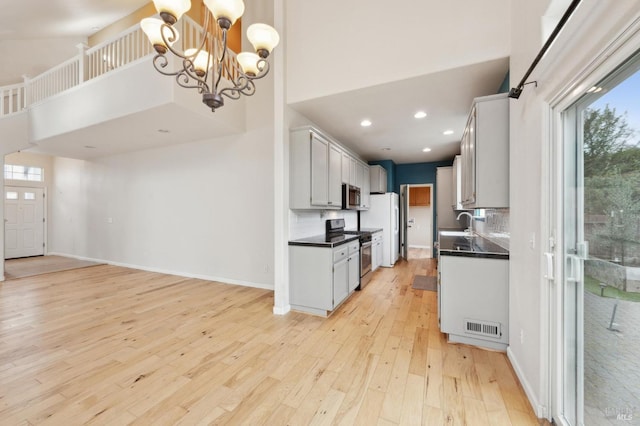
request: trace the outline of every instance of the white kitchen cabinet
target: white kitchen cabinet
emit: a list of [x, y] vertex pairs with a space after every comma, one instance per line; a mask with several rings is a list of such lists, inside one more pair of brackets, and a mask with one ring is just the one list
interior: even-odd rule
[[379, 165], [370, 165], [370, 193], [387, 193], [387, 173], [385, 168]]
[[352, 157], [348, 153], [343, 151], [342, 154], [341, 166], [342, 168], [341, 173], [341, 177], [342, 183], [346, 184], [350, 184], [350, 177], [351, 163]]
[[369, 175], [370, 171], [370, 167], [366, 164], [362, 164], [363, 168], [363, 178], [361, 192], [361, 205], [359, 210], [368, 210], [370, 207], [370, 179]]
[[461, 152], [462, 204], [465, 209], [480, 208], [509, 208], [509, 101], [506, 93], [497, 95], [488, 96], [474, 99], [473, 104], [461, 143]]
[[446, 167], [436, 167], [436, 225], [437, 229], [448, 228], [457, 228], [460, 226], [456, 218], [456, 214], [452, 207], [452, 201], [453, 169], [450, 165]]
[[289, 245], [290, 302], [293, 309], [319, 315], [326, 316], [344, 301], [359, 284], [359, 241], [355, 240], [333, 248], [307, 245]]
[[383, 232], [377, 232], [372, 235], [372, 272], [382, 265], [383, 259], [383, 246], [382, 248], [383, 240]]
[[454, 159], [452, 169], [452, 206], [454, 210], [459, 210], [463, 209], [462, 202], [462, 195], [461, 188], [462, 184], [461, 171], [462, 171], [461, 164], [461, 155], [457, 155]]
[[509, 273], [508, 259], [487, 258], [445, 255], [439, 256], [439, 286], [438, 290], [440, 326], [443, 333], [448, 333], [449, 341], [470, 344], [500, 350], [506, 350], [508, 343], [508, 309], [509, 291], [508, 287]]
[[357, 186], [357, 176], [358, 172], [357, 165], [357, 161], [354, 157], [350, 157], [350, 166], [349, 172], [350, 170], [349, 176], [350, 176], [349, 180], [349, 184], [355, 186]]
[[360, 284], [360, 245], [359, 240], [353, 243], [349, 243], [349, 247], [348, 270], [348, 288], [349, 292], [353, 292]]
[[291, 132], [290, 145], [290, 209], [341, 209], [341, 160], [342, 152], [338, 146], [334, 144], [314, 129], [308, 128], [302, 128]]
[[365, 166], [364, 164], [360, 162], [356, 162], [356, 182], [355, 186], [359, 188], [362, 191], [364, 183], [365, 171]]
[[342, 200], [342, 181], [341, 177], [342, 169], [342, 151], [339, 147], [332, 143], [329, 144], [329, 157], [328, 180], [328, 205], [333, 206], [341, 206]]

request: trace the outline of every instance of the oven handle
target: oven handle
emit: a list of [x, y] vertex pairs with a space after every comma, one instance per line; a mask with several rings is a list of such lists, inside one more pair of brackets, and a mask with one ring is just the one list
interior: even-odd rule
[[372, 246], [372, 242], [364, 242], [366, 243], [362, 243], [361, 246], [363, 248], [367, 248]]

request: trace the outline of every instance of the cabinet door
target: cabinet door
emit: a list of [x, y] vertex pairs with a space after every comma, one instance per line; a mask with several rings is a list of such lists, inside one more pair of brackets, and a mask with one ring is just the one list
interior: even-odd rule
[[383, 242], [382, 240], [377, 243], [376, 262], [378, 266], [381, 266], [383, 263]]
[[328, 178], [329, 160], [329, 142], [312, 133], [311, 140], [311, 205], [324, 206], [328, 205], [329, 199], [329, 193], [328, 188], [329, 182]]
[[333, 265], [333, 309], [344, 300], [349, 295], [349, 259], [347, 257]]
[[360, 210], [368, 210], [370, 207], [370, 177], [369, 172], [370, 174], [370, 168], [365, 165], [364, 170], [363, 187], [361, 191], [361, 206]]
[[349, 184], [354, 185], [352, 186], [357, 186], [357, 160], [351, 156], [350, 161], [350, 173]]
[[328, 182], [328, 205], [333, 206], [340, 206], [342, 199], [342, 180], [341, 176], [342, 172], [342, 151], [336, 146], [330, 143], [329, 148], [329, 159]]
[[355, 253], [351, 254], [348, 260], [349, 266], [349, 283], [348, 287], [350, 292], [355, 290], [358, 286], [360, 282], [360, 269], [359, 260], [360, 252]]
[[342, 183], [349, 184], [350, 182], [350, 173], [351, 157], [348, 153], [344, 152], [342, 154], [341, 167], [342, 169], [341, 173], [341, 177]]
[[453, 181], [452, 184], [452, 207], [456, 210], [462, 209], [461, 198], [461, 160], [460, 162], [461, 156], [457, 155], [454, 159], [453, 165], [452, 176]]
[[361, 193], [363, 188], [364, 182], [365, 167], [362, 163], [358, 162], [356, 164], [356, 182], [355, 186], [361, 189]]
[[474, 106], [471, 112], [467, 126], [464, 134], [461, 148], [462, 154], [462, 202], [463, 206], [467, 208], [472, 208], [475, 202], [476, 186], [476, 173], [475, 144], [476, 132], [475, 128], [476, 118], [476, 110]]

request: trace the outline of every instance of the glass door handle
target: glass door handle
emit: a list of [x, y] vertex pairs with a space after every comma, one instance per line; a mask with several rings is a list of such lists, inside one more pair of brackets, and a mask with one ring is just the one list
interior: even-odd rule
[[554, 273], [554, 254], [550, 252], [546, 252], [544, 253], [545, 259], [545, 263], [546, 265], [544, 278], [551, 281], [555, 280]]
[[573, 282], [577, 283], [582, 281], [582, 260], [583, 260], [580, 256], [572, 255], [567, 255], [567, 271], [566, 278], [568, 282]]

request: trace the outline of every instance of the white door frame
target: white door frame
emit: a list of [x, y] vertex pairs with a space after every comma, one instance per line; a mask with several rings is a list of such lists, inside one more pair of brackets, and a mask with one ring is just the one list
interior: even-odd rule
[[[557, 424], [565, 425], [569, 424], [564, 414], [563, 386], [564, 368], [564, 357], [563, 348], [564, 340], [563, 319], [562, 280], [565, 274], [563, 253], [564, 241], [563, 223], [564, 189], [564, 165], [565, 159], [563, 149], [564, 134], [562, 113], [573, 105], [583, 94], [585, 90], [577, 90], [591, 87], [611, 73], [633, 54], [640, 44], [640, 19], [636, 19], [606, 46], [589, 60], [584, 68], [565, 84], [553, 91], [557, 95], [549, 99], [546, 117], [548, 121], [549, 136], [543, 145], [543, 158], [547, 159], [543, 167], [543, 188], [547, 188], [547, 196], [543, 207], [547, 214], [542, 223], [543, 235], [547, 236], [545, 251], [554, 256], [549, 269], [543, 267], [546, 276], [544, 280], [552, 285], [548, 289], [549, 303], [547, 307], [550, 321], [544, 320], [543, 329], [549, 330], [549, 386], [551, 415]], [[549, 270], [553, 271], [552, 277], [546, 274]], [[581, 401], [577, 401], [577, 407], [581, 408]]]

